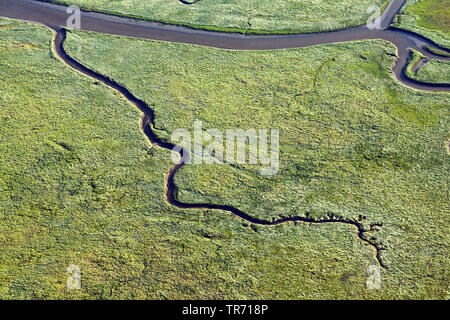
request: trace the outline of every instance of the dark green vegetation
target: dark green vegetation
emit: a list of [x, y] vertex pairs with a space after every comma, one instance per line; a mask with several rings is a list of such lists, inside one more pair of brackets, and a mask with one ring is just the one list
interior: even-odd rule
[[406, 29], [423, 35], [446, 47], [450, 48], [450, 0], [408, 0], [395, 20], [394, 26]]
[[[448, 284], [448, 218], [446, 212], [449, 160], [445, 144], [449, 136], [449, 95], [416, 92], [402, 87], [388, 74], [394, 48], [381, 40], [290, 50], [255, 52], [237, 52], [84, 33], [69, 34], [67, 49], [78, 60], [123, 84], [156, 110], [156, 126], [161, 137], [169, 138], [174, 128], [191, 128], [194, 119], [203, 121], [205, 128], [281, 128], [281, 166], [279, 175], [263, 179], [254, 166], [186, 166], [179, 174], [180, 198], [186, 201], [210, 201], [232, 204], [254, 215], [266, 217], [288, 214], [304, 214], [306, 210], [318, 217], [329, 211], [348, 217], [367, 216], [366, 223], [383, 222], [383, 227], [372, 235], [387, 245], [382, 257], [391, 269], [382, 271], [381, 291], [368, 291], [365, 286], [367, 266], [376, 264], [373, 249], [357, 239], [355, 228], [338, 224], [321, 225], [291, 224], [274, 227], [253, 227], [233, 216], [216, 211], [181, 211], [168, 206], [164, 200], [164, 177], [172, 165], [169, 152], [149, 146], [139, 127], [139, 113], [111, 90], [66, 67], [50, 50], [50, 30], [1, 19], [0, 108], [0, 189], [0, 298], [399, 298], [445, 298]], [[82, 291], [66, 291], [67, 265], [78, 264], [83, 272]]]
[[364, 24], [372, 12], [368, 13], [367, 8], [374, 6], [382, 7], [388, 4], [389, 0], [341, 0], [337, 1], [333, 0], [202, 0], [192, 5], [183, 4], [178, 0], [120, 0], [116, 1], [104, 0], [48, 0], [51, 2], [69, 5], [73, 4], [85, 9], [161, 22], [186, 26], [193, 28], [229, 32], [256, 33], [309, 33], [314, 32], [336, 30]]

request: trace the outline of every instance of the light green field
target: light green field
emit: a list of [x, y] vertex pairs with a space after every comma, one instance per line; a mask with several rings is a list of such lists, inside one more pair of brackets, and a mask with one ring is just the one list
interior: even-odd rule
[[423, 35], [433, 40], [437, 43], [446, 47], [450, 48], [450, 0], [407, 0], [399, 15], [398, 14], [394, 22], [394, 26], [415, 32]]
[[[307, 208], [318, 217], [328, 210], [349, 217], [367, 215], [367, 222], [383, 222], [381, 230], [372, 234], [388, 248], [382, 255], [390, 270], [382, 269], [381, 291], [366, 289], [367, 267], [376, 263], [373, 249], [357, 239], [355, 228], [338, 224], [320, 225], [290, 224], [273, 227], [253, 227], [229, 214], [216, 211], [179, 211], [164, 202], [164, 176], [172, 165], [169, 151], [151, 147], [139, 129], [139, 112], [110, 89], [70, 69], [56, 58], [50, 48], [51, 32], [46, 28], [0, 19], [0, 220], [0, 299], [101, 298], [108, 299], [127, 298], [225, 298], [292, 299], [361, 298], [446, 298], [449, 283], [446, 199], [448, 184], [449, 157], [445, 147], [449, 134], [449, 94], [429, 94], [409, 90], [396, 83], [388, 73], [394, 48], [383, 41], [369, 41], [292, 50], [253, 52], [237, 52], [76, 32], [68, 35], [67, 50], [80, 61], [116, 79], [155, 108], [158, 133], [165, 138], [176, 128], [191, 128], [194, 119], [202, 120], [205, 126], [217, 128], [281, 128], [281, 170], [273, 179], [262, 179], [256, 167], [204, 166], [187, 165], [177, 176], [183, 200], [232, 204], [257, 216], [271, 217], [286, 213], [303, 214]], [[83, 274], [81, 291], [66, 290], [67, 265], [80, 265]]]
[[111, 13], [119, 15], [131, 16], [156, 21], [179, 24], [197, 28], [225, 31], [254, 32], [285, 32], [308, 33], [341, 29], [364, 24], [372, 12], [367, 13], [368, 7], [375, 6], [384, 7], [390, 1], [386, 0], [286, 0], [202, 0], [192, 5], [186, 5], [177, 0], [119, 0], [115, 1], [105, 0], [51, 0], [50, 2], [60, 3], [68, 5], [73, 4], [89, 10]]

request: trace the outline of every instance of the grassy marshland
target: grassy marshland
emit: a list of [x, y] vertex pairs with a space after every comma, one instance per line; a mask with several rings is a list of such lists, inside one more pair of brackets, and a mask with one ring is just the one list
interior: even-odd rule
[[446, 93], [427, 93], [408, 89], [397, 82], [388, 72], [394, 61], [395, 48], [385, 41], [364, 41], [299, 49], [273, 51], [241, 52], [77, 32], [70, 34], [66, 46], [70, 53], [85, 64], [113, 78], [124, 85], [155, 109], [157, 133], [168, 140], [172, 131], [178, 128], [192, 129], [194, 120], [201, 120], [205, 128], [255, 128], [280, 128], [281, 164], [279, 173], [271, 178], [260, 176], [258, 166], [188, 165], [175, 177], [179, 186], [178, 198], [187, 202], [207, 202], [233, 205], [255, 216], [269, 219], [279, 216], [308, 214], [319, 218], [329, 212], [351, 218], [361, 215], [366, 216], [366, 223], [381, 222], [384, 226], [372, 236], [388, 248], [382, 256], [390, 266], [392, 277], [385, 292], [414, 295], [404, 284], [401, 289], [393, 288], [406, 278], [414, 278], [429, 268], [435, 270], [427, 290], [444, 294], [448, 273], [444, 271], [447, 260], [444, 248], [449, 246], [445, 231], [449, 224], [445, 200], [447, 196], [449, 160], [446, 144], [450, 134], [448, 129], [450, 96]]
[[117, 1], [103, 0], [49, 0], [52, 2], [66, 4], [74, 4], [89, 10], [105, 12], [119, 15], [136, 17], [156, 21], [187, 26], [195, 28], [229, 32], [256, 33], [284, 33], [288, 32], [303, 33], [336, 30], [364, 24], [370, 15], [367, 11], [368, 7], [375, 6], [383, 7], [388, 4], [388, 0], [363, 0], [359, 1], [351, 0], [219, 0], [202, 0], [192, 5], [186, 5], [177, 0], [121, 0]]
[[426, 58], [420, 53], [414, 50], [411, 50], [408, 67], [405, 69], [405, 73], [409, 78], [421, 81], [427, 83], [450, 83], [450, 64], [448, 61], [438, 60], [432, 59], [434, 60], [425, 61]]
[[[172, 208], [164, 200], [164, 176], [172, 165], [169, 152], [151, 147], [139, 129], [139, 112], [110, 89], [68, 68], [51, 53], [51, 32], [44, 28], [1, 18], [0, 49], [0, 298], [57, 298], [229, 298], [288, 299], [309, 298], [446, 298], [448, 283], [448, 214], [447, 205], [449, 157], [444, 143], [449, 139], [449, 95], [417, 92], [400, 86], [389, 74], [394, 48], [381, 40], [271, 52], [236, 52], [84, 33], [69, 34], [67, 50], [80, 61], [112, 77], [155, 108], [158, 133], [165, 138], [176, 128], [190, 128], [194, 119], [202, 120], [206, 127], [281, 128], [281, 172], [272, 179], [262, 179], [257, 168], [248, 166], [186, 166], [178, 177], [181, 199], [188, 201], [210, 201], [233, 204], [257, 216], [267, 217], [308, 211], [319, 217], [327, 210], [349, 217], [365, 214], [367, 223], [382, 221], [382, 229], [372, 234], [388, 248], [382, 255], [390, 270], [382, 270], [381, 291], [370, 291], [365, 287], [367, 266], [376, 264], [372, 249], [357, 239], [354, 228], [338, 224], [321, 225], [291, 224], [274, 227], [253, 227], [234, 217], [217, 211], [185, 211]], [[66, 290], [67, 265], [80, 265], [82, 272], [82, 290]]]
[[423, 35], [448, 48], [450, 48], [450, 0], [408, 0], [394, 21], [394, 26], [406, 29]]

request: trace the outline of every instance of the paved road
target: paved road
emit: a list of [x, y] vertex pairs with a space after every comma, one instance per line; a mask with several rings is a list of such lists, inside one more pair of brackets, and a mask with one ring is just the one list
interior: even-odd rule
[[[450, 60], [450, 59], [433, 54], [425, 50], [423, 46], [427, 45], [438, 48], [436, 44], [421, 36], [406, 31], [395, 29], [389, 27], [395, 15], [404, 4], [405, 0], [393, 0], [379, 19], [382, 28], [378, 30], [371, 30], [364, 26], [339, 31], [309, 34], [281, 35], [245, 35], [233, 33], [224, 33], [190, 29], [185, 27], [157, 23], [90, 12], [82, 12], [81, 19], [81, 29], [95, 32], [157, 40], [201, 45], [227, 49], [244, 50], [252, 50], [298, 48], [321, 44], [370, 39], [384, 39], [394, 44], [398, 50], [398, 59], [393, 69], [393, 73], [398, 80], [409, 87], [423, 90], [436, 91], [450, 91], [450, 84], [425, 84], [407, 78], [403, 71], [409, 56], [409, 48], [415, 49], [431, 59], [437, 59]], [[65, 27], [68, 16], [66, 7], [38, 1], [26, 0], [0, 0], [0, 16], [36, 22], [50, 26]]]

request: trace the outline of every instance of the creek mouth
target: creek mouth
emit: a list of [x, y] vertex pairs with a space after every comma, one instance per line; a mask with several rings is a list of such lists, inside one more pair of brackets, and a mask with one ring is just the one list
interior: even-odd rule
[[[181, 161], [170, 170], [165, 179], [165, 198], [168, 203], [173, 206], [180, 209], [219, 210], [231, 213], [248, 222], [255, 225], [274, 226], [290, 222], [299, 222], [313, 224], [338, 223], [352, 226], [356, 228], [358, 238], [368, 245], [372, 246], [375, 251], [375, 257], [381, 267], [388, 269], [384, 263], [381, 256], [381, 251], [386, 250], [381, 244], [367, 236], [367, 233], [372, 232], [383, 225], [380, 223], [372, 223], [369, 228], [365, 228], [362, 222], [365, 219], [361, 216], [356, 219], [351, 219], [338, 216], [330, 213], [326, 216], [319, 219], [315, 219], [308, 217], [309, 213], [305, 212], [305, 216], [295, 216], [283, 217], [273, 220], [266, 220], [254, 217], [235, 207], [228, 205], [224, 205], [204, 203], [185, 203], [176, 199], [177, 186], [174, 179], [175, 175], [185, 164], [182, 159], [186, 159], [190, 156], [185, 154], [185, 150], [178, 151]], [[94, 79], [117, 91], [130, 103], [139, 109], [143, 114], [140, 125], [142, 130], [150, 142], [154, 145], [173, 152], [175, 145], [159, 138], [152, 129], [154, 126], [154, 111], [143, 101], [134, 96], [128, 89], [109, 78], [88, 68], [68, 55], [64, 48], [64, 42], [66, 38], [66, 29], [52, 26], [46, 26], [55, 31], [53, 46], [54, 51], [59, 58], [70, 67]]]

